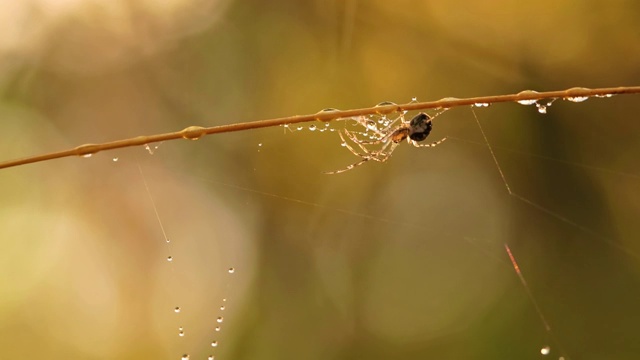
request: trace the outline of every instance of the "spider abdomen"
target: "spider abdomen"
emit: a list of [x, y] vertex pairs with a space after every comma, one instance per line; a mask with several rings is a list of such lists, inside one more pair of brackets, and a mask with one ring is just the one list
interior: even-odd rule
[[432, 123], [431, 119], [428, 114], [423, 113], [419, 113], [410, 120], [409, 125], [409, 139], [416, 141], [422, 141], [426, 139], [432, 129]]

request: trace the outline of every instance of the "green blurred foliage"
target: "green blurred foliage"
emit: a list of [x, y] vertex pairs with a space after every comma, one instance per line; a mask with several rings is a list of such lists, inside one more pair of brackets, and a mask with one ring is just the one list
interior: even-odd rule
[[[432, 138], [453, 137], [433, 150], [399, 146], [390, 162], [367, 164], [341, 175], [321, 175], [359, 160], [342, 147], [336, 132], [287, 131], [277, 128], [216, 135], [194, 142], [182, 141], [98, 154], [88, 159], [63, 159], [0, 171], [0, 358], [96, 359], [205, 358], [211, 353], [218, 359], [537, 359], [546, 345], [552, 359], [637, 359], [640, 288], [639, 132], [637, 95], [573, 103], [557, 100], [543, 116], [532, 106], [502, 104], [476, 110], [512, 190], [526, 201], [509, 196], [469, 108], [450, 110], [435, 121]], [[323, 108], [362, 108], [378, 103], [515, 93], [525, 89], [558, 90], [576, 86], [597, 87], [639, 85], [640, 4], [629, 0], [598, 4], [575, 0], [524, 2], [502, 1], [239, 1], [221, 0], [125, 1], [4, 1], [0, 25], [1, 154], [8, 159], [145, 134], [173, 131], [192, 125], [208, 126], [315, 112]], [[505, 254], [504, 244], [508, 242], [545, 320], [541, 318]]]

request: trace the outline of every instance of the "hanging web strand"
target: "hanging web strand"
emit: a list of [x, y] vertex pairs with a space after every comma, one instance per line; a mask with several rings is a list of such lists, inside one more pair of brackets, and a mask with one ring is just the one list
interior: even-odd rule
[[551, 328], [542, 311], [540, 307], [534, 297], [515, 259], [508, 245], [505, 243], [504, 245], [506, 250], [514, 269], [520, 280], [530, 300], [534, 306], [540, 318], [544, 325], [546, 331], [551, 333]]
[[[508, 245], [505, 242], [504, 246], [513, 267], [527, 295], [534, 307], [549, 337], [557, 346], [561, 353], [565, 353], [564, 352], [552, 333], [551, 327], [538, 303], [535, 299], [532, 292], [523, 275], [517, 262]], [[536, 205], [532, 202], [512, 192], [496, 157], [485, 133], [475, 112], [472, 107], [472, 112], [494, 161], [509, 195], [513, 196], [521, 200], [554, 216], [554, 213], [547, 211], [543, 208]], [[561, 217], [555, 216], [561, 220], [564, 220]]]
[[576, 228], [581, 231], [594, 237], [608, 244], [630, 256], [640, 260], [640, 254], [637, 253], [587, 227], [581, 225], [573, 221], [568, 218], [546, 208], [512, 191], [501, 168], [491, 145], [488, 141], [488, 139], [475, 112], [472, 107], [472, 112], [485, 141], [485, 145], [488, 147], [497, 169], [509, 194], [526, 204], [555, 218], [560, 221]]
[[[534, 307], [549, 337], [555, 344], [561, 354], [566, 354], [566, 353], [555, 337], [549, 324], [542, 310], [537, 301], [536, 301], [530, 288], [524, 277], [516, 260], [508, 245], [505, 242], [504, 246], [514, 269], [520, 281], [524, 288], [526, 293]], [[570, 358], [567, 356], [563, 356], [559, 358], [567, 360]]]
[[157, 207], [154, 200], [142, 169], [140, 165], [138, 163], [138, 168], [146, 190], [152, 204], [153, 209], [157, 220], [161, 230], [166, 243], [169, 248], [169, 242], [170, 242], [168, 238], [162, 222], [158, 212]]
[[489, 142], [477, 116], [475, 112], [472, 107], [472, 112], [481, 132], [487, 146], [495, 163], [500, 175], [507, 190], [509, 194], [509, 195], [513, 195], [503, 172], [499, 164], [492, 148]]

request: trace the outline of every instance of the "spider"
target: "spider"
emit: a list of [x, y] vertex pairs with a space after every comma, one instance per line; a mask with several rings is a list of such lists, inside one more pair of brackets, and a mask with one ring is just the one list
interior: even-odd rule
[[[428, 144], [418, 144], [418, 142], [425, 140], [432, 129], [432, 120], [448, 109], [444, 109], [437, 113], [432, 117], [424, 113], [419, 113], [410, 120], [406, 121], [403, 116], [400, 116], [383, 129], [378, 129], [374, 122], [363, 118], [355, 118], [356, 121], [374, 133], [375, 139], [370, 141], [359, 139], [356, 135], [345, 128], [341, 130], [339, 134], [343, 145], [352, 153], [363, 159], [342, 169], [323, 173], [328, 174], [336, 174], [345, 172], [365, 163], [371, 160], [380, 162], [384, 162], [388, 160], [397, 146], [405, 139], [411, 144], [416, 147], [434, 147], [446, 140], [446, 137], [438, 141]], [[345, 136], [358, 146], [362, 152], [359, 152], [355, 149], [346, 141]], [[377, 150], [370, 150], [364, 145], [376, 145], [382, 144], [381, 148]], [[398, 126], [392, 127], [398, 120], [402, 121]]]

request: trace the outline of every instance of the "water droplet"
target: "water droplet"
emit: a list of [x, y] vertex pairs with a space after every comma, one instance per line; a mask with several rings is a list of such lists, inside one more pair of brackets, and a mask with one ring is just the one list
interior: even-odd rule
[[335, 130], [336, 129], [332, 128], [328, 130], [330, 130], [330, 132], [335, 132]]
[[[539, 94], [537, 91], [529, 90], [525, 90], [520, 92], [516, 95], [521, 96], [527, 96], [527, 97], [531, 96], [535, 96]], [[518, 100], [517, 102], [522, 105], [532, 105], [536, 103], [538, 99], [527, 99], [525, 100]]]
[[603, 94], [601, 95], [595, 95], [596, 97], [601, 98], [610, 98], [614, 96], [614, 94]]
[[212, 347], [217, 347], [218, 346], [218, 342], [217, 341], [213, 341], [211, 344]]
[[215, 320], [219, 323], [222, 323], [224, 320], [222, 316], [219, 317]]
[[444, 97], [446, 98], [442, 98], [439, 100], [437, 101], [441, 101], [443, 102], [448, 101], [446, 102], [451, 101], [455, 101], [459, 100], [459, 98], [453, 97]]
[[216, 358], [212, 355], [209, 355], [207, 359], [208, 360], [213, 360]]
[[341, 145], [342, 147], [346, 147], [347, 145], [347, 143], [346, 142], [342, 142]]
[[184, 331], [180, 330], [179, 332], [179, 336], [182, 337], [184, 337]]
[[550, 352], [550, 347], [548, 346], [544, 346], [546, 347], [541, 348], [540, 353], [543, 355], [548, 355]]
[[166, 243], [170, 243], [170, 239], [168, 238], [165, 239]]
[[327, 127], [327, 129], [330, 125], [330, 123], [325, 123], [325, 127]]
[[417, 97], [412, 97], [411, 102], [417, 102]]
[[223, 311], [224, 311], [226, 307], [223, 305], [221, 307], [220, 305], [220, 310]]
[[316, 120], [323, 121], [330, 121], [335, 119], [339, 117], [333, 113], [335, 113], [340, 111], [340, 110], [333, 108], [326, 108], [316, 113]]
[[222, 301], [225, 302], [228, 300], [225, 298], [223, 298]]
[[168, 262], [172, 262], [173, 259], [172, 256], [168, 256], [167, 259]]
[[547, 112], [547, 105], [543, 105], [543, 104], [536, 103], [536, 105], [538, 112], [542, 114], [546, 114]]
[[319, 132], [323, 132], [328, 129], [324, 128], [319, 128]]
[[309, 130], [311, 131], [315, 131], [317, 128], [318, 127], [314, 124], [313, 124], [309, 126]]
[[580, 96], [576, 97], [568, 97], [564, 99], [566, 100], [577, 103], [585, 101], [590, 97], [587, 96]]
[[385, 101], [375, 105], [375, 108], [383, 108], [385, 109], [377, 109], [375, 113], [381, 114], [385, 114], [392, 113], [398, 110], [398, 106], [395, 102]]
[[259, 142], [258, 147], [262, 147], [262, 145], [264, 144], [260, 143]]
[[228, 273], [233, 274], [235, 272], [235, 268], [232, 267], [228, 269]]
[[580, 95], [586, 91], [589, 91], [590, 89], [582, 87], [575, 87], [570, 89], [569, 89], [565, 92], [567, 95], [564, 99], [573, 102], [582, 102], [588, 99], [590, 97], [588, 96]]
[[118, 157], [114, 157], [112, 160], [114, 162], [116, 162], [120, 159]]
[[477, 107], [487, 107], [491, 104], [487, 103], [475, 103], [474, 106]]
[[296, 129], [299, 131], [303, 129], [303, 127], [302, 126], [298, 126]]
[[197, 140], [203, 136], [206, 135], [205, 132], [205, 128], [198, 126], [191, 126], [186, 128], [181, 131], [182, 136], [184, 139], [193, 140]]
[[154, 152], [148, 144], [146, 144], [144, 145], [145, 151], [146, 149], [151, 156], [152, 154], [153, 156]]
[[184, 354], [181, 359], [182, 360], [189, 360], [189, 356], [188, 354]]
[[180, 307], [175, 307], [174, 310], [175, 313], [179, 313], [181, 311]]
[[218, 332], [222, 329], [221, 328], [220, 326], [216, 326], [215, 329], [216, 332]]
[[93, 154], [89, 153], [90, 154], [85, 154], [81, 156], [84, 158], [88, 158], [92, 157]]

